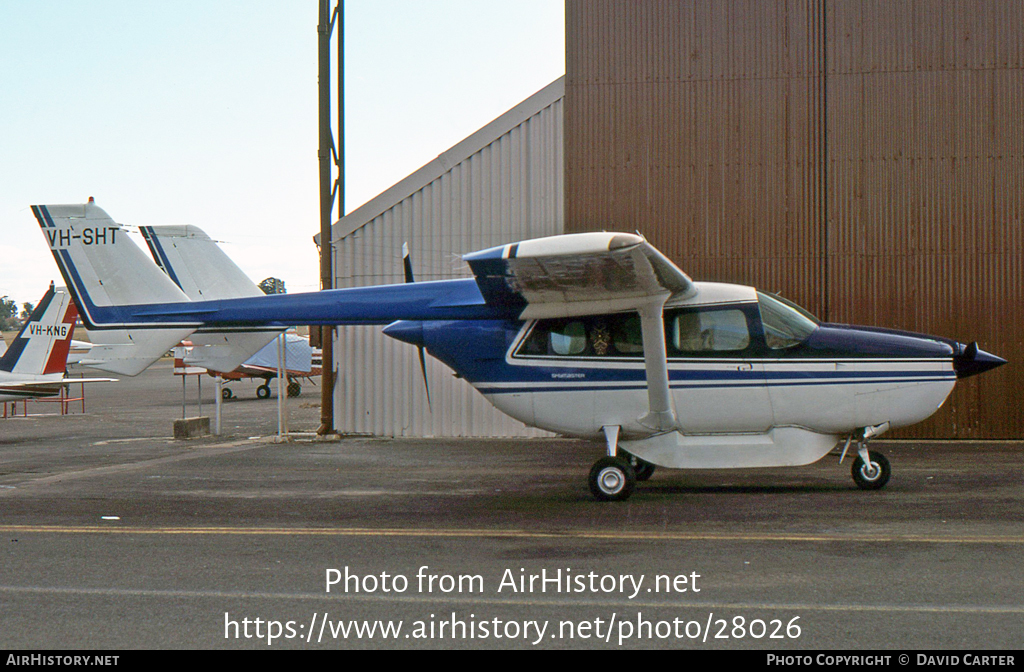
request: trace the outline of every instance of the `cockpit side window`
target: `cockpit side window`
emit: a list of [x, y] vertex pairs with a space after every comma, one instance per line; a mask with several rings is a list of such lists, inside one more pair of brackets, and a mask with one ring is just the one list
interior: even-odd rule
[[792, 348], [804, 342], [819, 325], [806, 311], [802, 311], [770, 295], [758, 292], [759, 307], [766, 345], [773, 350]]
[[731, 352], [745, 350], [750, 344], [750, 332], [746, 316], [741, 309], [726, 309], [724, 310], [702, 310], [681, 312], [669, 317], [667, 339], [671, 357], [673, 348], [680, 356], [694, 353]]

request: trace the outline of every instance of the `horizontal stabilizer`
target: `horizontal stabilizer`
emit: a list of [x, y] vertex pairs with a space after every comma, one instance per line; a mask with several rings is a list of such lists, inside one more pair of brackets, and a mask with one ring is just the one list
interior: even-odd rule
[[192, 329], [149, 329], [145, 330], [108, 330], [89, 332], [93, 347], [77, 364], [121, 375], [135, 376], [165, 355], [173, 347], [192, 333]]

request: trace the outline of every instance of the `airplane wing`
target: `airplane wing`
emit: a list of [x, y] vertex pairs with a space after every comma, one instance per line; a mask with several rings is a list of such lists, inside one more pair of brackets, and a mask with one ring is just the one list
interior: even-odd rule
[[143, 256], [142, 252], [99, 207], [91, 203], [68, 206], [33, 206], [33, 211], [88, 327], [111, 330], [137, 329], [158, 330], [263, 326], [274, 327], [298, 324], [386, 324], [398, 320], [520, 319], [602, 313], [634, 309], [675, 297], [686, 298], [697, 292], [691, 279], [640, 235], [617, 233], [585, 233], [539, 238], [488, 249], [464, 256], [476, 278], [329, 290], [296, 294], [192, 300], [169, 278]]
[[487, 305], [521, 308], [520, 319], [535, 319], [551, 317], [567, 317], [631, 309], [656, 297], [689, 298], [696, 293], [695, 284], [677, 266], [639, 235], [601, 232], [563, 235], [537, 239], [492, 248], [464, 256], [475, 275], [478, 285]]
[[534, 319], [578, 316], [635, 309], [640, 315], [650, 412], [638, 421], [654, 431], [665, 431], [675, 425], [675, 410], [669, 384], [663, 310], [667, 300], [674, 297], [684, 299], [694, 296], [698, 291], [691, 279], [640, 235], [601, 232], [565, 235], [531, 240], [489, 249], [464, 257], [476, 276], [481, 293], [489, 306], [521, 306], [520, 319]]
[[81, 383], [114, 382], [118, 382], [119, 379], [109, 378], [64, 378], [49, 380], [41, 378], [37, 380], [7, 381], [0, 381], [0, 388], [15, 388], [39, 386], [64, 386]]

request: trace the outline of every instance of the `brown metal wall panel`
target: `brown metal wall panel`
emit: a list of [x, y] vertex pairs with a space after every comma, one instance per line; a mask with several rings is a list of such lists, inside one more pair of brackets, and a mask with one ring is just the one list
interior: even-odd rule
[[1024, 378], [1013, 363], [1024, 356], [1021, 336], [1024, 158], [1024, 0], [566, 0], [565, 213], [567, 230], [639, 229], [697, 279], [739, 282], [779, 291], [829, 319], [920, 331], [975, 341], [1011, 360], [1011, 365], [962, 384], [934, 419], [904, 433], [910, 437], [1023, 438], [1024, 417], [1012, 401]]
[[[829, 293], [833, 319], [909, 329], [981, 342], [983, 346], [1015, 362], [1024, 356], [1016, 325], [1021, 322], [1021, 194], [1024, 190], [1024, 74], [1020, 60], [1024, 31], [1024, 2], [997, 0], [990, 2], [863, 2], [856, 0], [829, 3], [828, 133], [830, 213]], [[904, 432], [904, 436], [974, 438], [1024, 437], [1024, 418], [1012, 400], [1024, 381], [1013, 363], [992, 373], [961, 383], [946, 406], [931, 420]]]

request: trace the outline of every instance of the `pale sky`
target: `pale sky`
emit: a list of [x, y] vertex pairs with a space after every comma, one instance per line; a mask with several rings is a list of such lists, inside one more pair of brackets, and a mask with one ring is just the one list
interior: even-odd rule
[[[39, 300], [50, 280], [64, 284], [28, 206], [35, 204], [84, 203], [90, 195], [117, 222], [128, 225], [194, 224], [209, 233], [256, 283], [270, 275], [285, 279], [289, 292], [312, 291], [319, 287], [318, 256], [311, 237], [319, 231], [317, 104], [317, 0], [176, 0], [161, 3], [137, 0], [0, 0], [0, 293], [21, 302]], [[564, 73], [564, 0], [346, 0], [346, 207], [351, 211]]]

